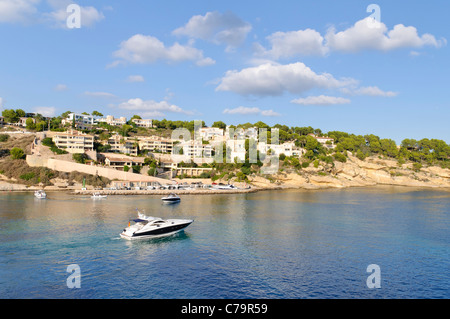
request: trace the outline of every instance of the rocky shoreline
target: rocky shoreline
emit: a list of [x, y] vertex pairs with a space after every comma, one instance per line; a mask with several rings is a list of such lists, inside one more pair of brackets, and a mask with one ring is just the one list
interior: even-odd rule
[[[208, 188], [178, 189], [136, 190], [98, 190], [90, 189], [81, 191], [81, 185], [76, 184], [68, 187], [49, 186], [43, 187], [47, 191], [63, 191], [78, 195], [90, 195], [94, 192], [99, 192], [106, 195], [163, 195], [174, 193], [187, 195], [192, 194], [208, 195], [219, 194], [251, 193], [266, 190], [301, 189], [315, 190], [319, 189], [384, 186], [396, 186], [450, 190], [450, 170], [434, 166], [426, 167], [419, 170], [414, 170], [411, 164], [398, 165], [397, 161], [373, 157], [362, 161], [350, 155], [346, 163], [337, 162], [330, 168], [318, 167], [308, 167], [296, 172], [280, 170], [278, 174], [266, 178], [262, 176], [249, 176], [248, 184], [251, 188], [244, 187], [244, 183], [236, 183], [232, 180], [218, 180], [218, 182], [234, 184], [238, 188], [234, 189], [221, 190]], [[33, 191], [42, 188], [41, 186], [28, 186], [19, 184], [3, 179], [0, 183], [0, 192], [11, 191]], [[210, 184], [211, 180], [200, 180], [205, 184]]]
[[284, 188], [311, 189], [337, 188], [379, 186], [377, 185], [432, 188], [450, 189], [450, 170], [434, 166], [426, 167], [416, 171], [412, 167], [412, 163], [408, 164], [398, 165], [398, 161], [373, 157], [362, 161], [350, 154], [346, 163], [336, 162], [334, 166], [327, 169], [310, 167], [302, 169], [300, 173], [292, 172], [280, 172], [272, 177], [270, 181], [264, 178], [257, 176], [248, 181], [254, 186], [262, 188], [278, 185]]

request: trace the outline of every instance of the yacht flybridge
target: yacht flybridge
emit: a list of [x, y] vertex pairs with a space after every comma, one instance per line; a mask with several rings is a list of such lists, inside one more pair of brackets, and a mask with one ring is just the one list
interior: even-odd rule
[[[152, 238], [162, 237], [171, 235], [183, 230], [191, 224], [194, 220], [176, 219], [170, 219], [164, 220], [160, 218], [146, 216], [138, 212], [138, 219], [131, 220], [128, 225], [123, 231], [120, 235], [123, 238], [129, 240]], [[132, 220], [135, 224], [131, 225]]]

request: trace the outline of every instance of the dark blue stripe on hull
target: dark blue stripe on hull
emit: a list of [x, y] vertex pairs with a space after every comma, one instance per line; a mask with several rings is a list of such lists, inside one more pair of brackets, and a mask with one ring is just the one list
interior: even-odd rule
[[167, 233], [169, 233], [181, 230], [185, 228], [191, 224], [192, 223], [186, 223], [184, 224], [167, 227], [165, 227], [142, 233], [134, 233], [132, 237], [150, 236], [157, 235], [161, 235]]

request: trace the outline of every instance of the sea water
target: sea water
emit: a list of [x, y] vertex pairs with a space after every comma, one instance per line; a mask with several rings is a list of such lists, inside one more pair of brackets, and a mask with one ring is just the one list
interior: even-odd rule
[[[62, 192], [49, 192], [46, 200], [35, 199], [32, 193], [4, 192], [0, 194], [0, 298], [161, 298], [165, 299], [196, 298], [260, 298], [283, 299], [310, 298], [450, 298], [450, 192], [400, 187], [373, 187], [344, 189], [268, 191], [244, 194], [204, 195], [181, 195], [181, 204], [164, 205], [158, 195], [134, 196], [110, 196], [103, 200]], [[118, 237], [130, 219], [137, 217], [136, 209], [154, 217], [192, 219], [196, 220], [184, 231], [166, 238], [130, 241]], [[369, 265], [378, 265], [377, 281], [379, 289], [369, 285], [369, 277], [374, 275]]]

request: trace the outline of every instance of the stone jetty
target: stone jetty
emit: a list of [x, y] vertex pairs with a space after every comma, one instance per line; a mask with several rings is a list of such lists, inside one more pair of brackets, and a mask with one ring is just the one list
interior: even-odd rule
[[242, 189], [239, 188], [222, 190], [218, 189], [206, 189], [202, 188], [190, 189], [166, 189], [144, 190], [74, 190], [72, 193], [76, 195], [87, 195], [91, 196], [92, 194], [96, 193], [104, 195], [167, 195], [172, 193], [176, 193], [178, 195], [202, 195], [225, 194], [229, 194], [252, 193], [257, 192], [259, 189], [255, 187]]

